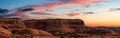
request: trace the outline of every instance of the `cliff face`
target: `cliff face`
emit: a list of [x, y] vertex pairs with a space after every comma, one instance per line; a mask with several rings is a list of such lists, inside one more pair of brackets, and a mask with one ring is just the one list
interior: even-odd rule
[[14, 28], [12, 29], [17, 28], [25, 28], [25, 26], [24, 21], [18, 18], [0, 18], [0, 24], [4, 24], [4, 26], [8, 26], [10, 28]]
[[88, 37], [91, 35], [105, 35], [112, 34], [116, 33], [110, 30], [95, 28], [85, 26], [84, 21], [80, 19], [46, 19], [32, 20], [24, 20], [16, 18], [0, 18], [0, 37], [5, 37], [6, 38], [11, 37], [11, 38], [15, 37], [13, 38], [18, 37], [24, 38], [25, 37], [32, 38], [30, 37], [41, 38], [46, 38], [50, 37], [48, 38], [61, 37], [68, 36], [68, 38], [75, 37], [79, 37], [83, 36]]
[[26, 26], [26, 27], [31, 28], [38, 29], [39, 30], [43, 30], [56, 35], [57, 34], [61, 34], [74, 33], [81, 33], [94, 34], [102, 34], [100, 33], [105, 34], [112, 34], [112, 31], [104, 29], [94, 28], [85, 26], [84, 21], [80, 19], [42, 19], [40, 20], [26, 20], [24, 21]]
[[39, 29], [47, 31], [53, 31], [66, 32], [73, 32], [78, 31], [76, 30], [82, 28], [80, 27], [85, 27], [84, 22], [82, 20], [78, 19], [45, 19], [41, 20], [25, 20], [25, 22], [26, 26], [30, 28]]

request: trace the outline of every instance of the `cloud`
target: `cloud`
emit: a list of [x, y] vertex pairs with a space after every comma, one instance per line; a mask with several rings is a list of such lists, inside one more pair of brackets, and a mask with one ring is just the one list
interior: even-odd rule
[[31, 7], [35, 9], [38, 9], [33, 11], [41, 11], [45, 9], [51, 9], [56, 8], [62, 6], [73, 6], [82, 5], [86, 5], [96, 3], [104, 2], [106, 0], [57, 0], [57, 2], [49, 3], [44, 4], [40, 5], [34, 5], [22, 7], [21, 8]]
[[12, 14], [2, 14], [1, 13], [0, 18], [10, 17], [11, 16], [15, 16]]
[[23, 19], [27, 19], [25, 18], [30, 19], [41, 19], [44, 18], [42, 19], [49, 18], [58, 17], [60, 15], [56, 14], [53, 14], [45, 12], [40, 12], [30, 11], [32, 12], [26, 11], [28, 12], [17, 12], [13, 13], [14, 17], [22, 18]]
[[110, 12], [115, 11], [120, 11], [120, 8], [110, 8], [109, 10]]
[[93, 12], [84, 12], [84, 15], [93, 14], [95, 13]]
[[4, 9], [0, 8], [0, 18], [8, 17], [9, 16], [14, 16], [11, 14], [7, 14], [11, 11], [7, 9]]
[[70, 2], [75, 0], [58, 0], [56, 1], [63, 2]]
[[57, 16], [57, 14], [50, 14], [48, 13], [36, 12], [37, 13], [31, 12], [31, 14], [40, 15], [50, 15]]
[[18, 9], [19, 12], [25, 12], [35, 10], [32, 8], [25, 8], [21, 9]]
[[0, 14], [4, 14], [9, 12], [9, 10], [5, 9], [1, 9], [0, 7]]
[[81, 14], [79, 13], [70, 13], [66, 15], [70, 16], [79, 16]]
[[[59, 15], [59, 14], [51, 14], [51, 13], [49, 13], [49, 11], [51, 11], [51, 9], [53, 9], [58, 7], [61, 7], [61, 6], [79, 6], [79, 5], [89, 5], [89, 4], [98, 3], [104, 1], [104, 0], [57, 0], [57, 2], [53, 2], [53, 3], [46, 3], [46, 4], [42, 4], [42, 5], [31, 5], [31, 6], [24, 6], [24, 7], [17, 8], [12, 11], [13, 13], [10, 14], [10, 15], [22, 17], [21, 18], [35, 18], [36, 19], [36, 18], [41, 18], [42, 15], [42, 18], [44, 18], [43, 16], [46, 16], [46, 17], [56, 17], [56, 18], [59, 18], [60, 17], [61, 18], [61, 16], [65, 16], [65, 15]], [[79, 13], [69, 13], [69, 14], [67, 14], [68, 16], [77, 16], [77, 15], [81, 15]], [[5, 16], [7, 16], [6, 14]], [[47, 11], [48, 11], [48, 12]], [[9, 14], [8, 14], [9, 15]]]
[[102, 0], [57, 0], [60, 2], [65, 4], [78, 5], [86, 4], [97, 3], [104, 1]]

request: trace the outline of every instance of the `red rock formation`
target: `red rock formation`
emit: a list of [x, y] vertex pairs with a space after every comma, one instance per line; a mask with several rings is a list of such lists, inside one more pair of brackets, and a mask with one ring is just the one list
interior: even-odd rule
[[9, 35], [13, 35], [12, 34], [8, 29], [7, 27], [2, 25], [1, 23], [0, 26], [0, 38], [9, 38], [11, 36]]
[[5, 24], [9, 26], [9, 25], [12, 26], [17, 26], [22, 28], [26, 28], [25, 27], [23, 20], [22, 20], [18, 18], [0, 18], [0, 24]]
[[60, 34], [58, 33], [65, 33], [63, 34], [67, 33], [71, 33], [73, 32], [78, 33], [83, 33], [94, 34], [98, 34], [102, 33], [104, 35], [105, 34], [109, 34], [107, 33], [112, 34], [112, 32], [108, 30], [95, 28], [85, 26], [84, 22], [80, 19], [42, 19], [40, 20], [25, 20], [26, 27], [30, 28], [39, 29], [50, 32], [50, 33], [55, 34], [53, 33], [58, 34], [56, 33]]
[[75, 30], [80, 28], [81, 27], [85, 27], [84, 22], [82, 20], [78, 19], [42, 19], [40, 20], [25, 20], [25, 23], [27, 27], [32, 28], [39, 29], [47, 31], [53, 31], [66, 32], [74, 32]]
[[54, 38], [53, 34], [54, 35], [56, 35], [54, 36], [59, 35], [60, 37], [65, 36], [71, 36], [69, 37], [73, 36], [76, 37], [76, 35], [79, 35], [79, 37], [81, 36], [79, 34], [83, 35], [81, 34], [86, 34], [90, 35], [88, 34], [92, 35], [90, 34], [95, 35], [102, 35], [111, 34], [114, 32], [109, 30], [104, 29], [94, 28], [85, 26], [84, 22], [80, 19], [47, 19], [33, 20], [23, 20], [16, 18], [0, 18], [0, 25], [1, 23], [0, 30], [0, 38], [2, 37], [7, 38], [9, 37], [14, 38], [20, 38], [18, 37], [22, 38], [20, 37], [25, 38], [27, 37], [32, 38], [30, 37], [39, 38], [49, 38], [47, 37], [52, 38]]
[[45, 38], [53, 38], [55, 37], [51, 34], [45, 31], [33, 29], [31, 28], [26, 28], [24, 24], [24, 21], [20, 19], [16, 18], [0, 18], [0, 38], [42, 38], [40, 37]]
[[[11, 30], [11, 31], [13, 35], [11, 35], [15, 37], [28, 38], [37, 38], [44, 37], [42, 38], [46, 37], [49, 38], [53, 38], [55, 37], [51, 34], [45, 31], [33, 29], [31, 28], [25, 28], [23, 29], [15, 29]], [[18, 35], [19, 35], [19, 36], [18, 37]]]

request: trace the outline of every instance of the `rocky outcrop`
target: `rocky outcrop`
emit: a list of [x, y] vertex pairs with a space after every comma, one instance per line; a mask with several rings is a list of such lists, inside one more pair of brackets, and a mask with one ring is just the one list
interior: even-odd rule
[[13, 35], [11, 35], [15, 37], [26, 38], [42, 38], [40, 37], [45, 38], [53, 38], [55, 37], [51, 34], [45, 31], [33, 29], [31, 28], [26, 28], [24, 29], [15, 29], [11, 30], [11, 31]]
[[10, 37], [11, 33], [12, 34], [8, 29], [7, 27], [2, 25], [1, 23], [0, 25], [0, 38], [6, 38]]
[[25, 28], [24, 21], [22, 19], [18, 18], [0, 18], [0, 24], [4, 24], [8, 26], [14, 27], [18, 26], [17, 27], [21, 28]]
[[104, 29], [94, 28], [85, 26], [84, 21], [80, 19], [43, 19], [39, 20], [24, 20], [26, 27], [31, 28], [38, 29], [39, 31], [39, 29], [52, 33], [54, 35], [58, 34], [62, 34], [75, 33], [84, 33], [87, 34], [85, 33], [90, 34], [102, 34], [103, 35], [108, 34], [112, 34], [112, 31]]
[[82, 27], [85, 27], [84, 22], [82, 20], [78, 19], [42, 19], [40, 20], [25, 20], [25, 23], [28, 28], [40, 29], [46, 31], [50, 32], [51, 31], [65, 32], [73, 32], [78, 31], [76, 30]]
[[55, 38], [53, 35], [45, 31], [33, 29], [31, 28], [20, 28], [12, 29], [7, 27], [3, 25], [0, 25], [0, 38]]
[[88, 27], [85, 25], [83, 20], [79, 19], [46, 19], [32, 20], [22, 20], [18, 18], [0, 18], [0, 25], [1, 23], [0, 30], [0, 38], [2, 37], [6, 38], [10, 37], [11, 38], [52, 38], [59, 37], [57, 38], [61, 37], [62, 38], [67, 36], [67, 38], [75, 37], [73, 38], [80, 37], [84, 37], [82, 36], [89, 37], [91, 35], [96, 35], [94, 36], [99, 35], [99, 36], [104, 35], [111, 35], [115, 34], [115, 32], [110, 30], [102, 29], [98, 28]]
[[24, 26], [24, 21], [20, 19], [16, 18], [0, 18], [0, 38], [53, 38], [55, 37], [51, 34], [47, 32], [42, 30], [38, 30], [31, 28], [26, 28], [25, 24]]

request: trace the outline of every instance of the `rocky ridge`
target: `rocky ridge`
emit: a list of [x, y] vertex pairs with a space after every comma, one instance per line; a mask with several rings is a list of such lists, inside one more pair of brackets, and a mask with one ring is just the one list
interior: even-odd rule
[[0, 28], [1, 28], [0, 31], [0, 37], [9, 38], [69, 38], [74, 37], [75, 38], [86, 37], [90, 37], [91, 35], [94, 36], [99, 35], [97, 36], [106, 35], [113, 35], [117, 34], [113, 31], [104, 29], [97, 28], [89, 27], [85, 25], [83, 20], [79, 19], [44, 19], [34, 20], [36, 19], [32, 20], [24, 20], [17, 18], [0, 18], [0, 25], [1, 23]]

